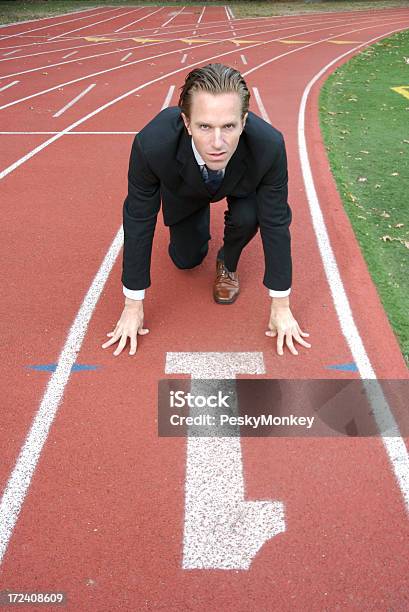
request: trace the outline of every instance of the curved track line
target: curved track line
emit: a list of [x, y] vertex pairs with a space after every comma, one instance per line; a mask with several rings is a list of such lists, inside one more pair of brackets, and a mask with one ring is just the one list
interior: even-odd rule
[[[317, 81], [328, 69], [350, 53], [370, 43], [401, 30], [393, 30], [379, 37], [374, 38], [341, 55], [327, 64], [310, 80], [303, 93], [299, 111], [298, 132], [299, 150], [302, 172], [314, 230], [329, 287], [342, 332], [349, 347], [362, 379], [377, 379], [376, 375], [355, 322], [326, 226], [323, 214], [315, 188], [314, 181], [309, 160], [305, 135], [305, 111], [308, 97], [313, 86]], [[367, 394], [382, 438], [383, 443], [405, 503], [409, 513], [409, 454], [396, 422], [379, 383], [375, 388], [371, 385], [366, 385]], [[387, 431], [389, 435], [384, 435], [381, 431]]]
[[62, 22], [50, 24], [37, 28], [9, 35], [2, 37], [1, 41], [11, 38], [19, 36], [30, 33], [36, 31], [46, 29], [50, 27], [54, 27], [60, 25], [64, 25], [73, 21], [77, 21], [83, 19], [87, 17], [92, 17], [101, 14], [105, 14], [117, 9], [110, 9], [107, 11], [101, 11], [100, 13], [96, 13], [92, 15], [88, 15], [69, 20], [66, 20]]
[[[83, 80], [111, 72], [153, 59], [155, 59], [183, 51], [192, 49], [188, 46], [171, 51], [141, 59], [121, 65], [83, 76], [68, 82], [61, 83], [46, 90], [41, 91], [8, 103], [0, 107], [0, 111], [24, 101], [38, 96], [68, 85], [79, 82]], [[373, 24], [364, 28], [359, 28], [345, 32], [339, 33], [333, 36], [322, 39], [285, 53], [277, 57], [277, 59], [284, 56], [321, 43], [349, 34], [373, 28]], [[247, 46], [246, 50], [269, 44], [269, 43], [288, 38], [291, 34], [285, 37], [282, 36], [251, 45]], [[238, 49], [229, 51], [203, 59], [203, 62], [242, 51], [239, 47]], [[297, 33], [300, 35], [317, 32], [328, 29], [328, 27], [324, 27]], [[196, 49], [216, 44], [220, 41], [214, 42], [198, 45], [194, 48]], [[186, 66], [186, 68], [200, 64], [200, 61]], [[272, 32], [270, 30], [266, 30], [260, 34]], [[391, 22], [401, 21], [400, 18]], [[334, 26], [337, 27], [342, 27], [349, 24], [343, 24], [343, 26]], [[166, 79], [166, 75], [162, 77]], [[168, 76], [173, 73], [168, 73]]]
[[[85, 60], [123, 52], [129, 50], [134, 50], [167, 44], [167, 43], [180, 41], [180, 37], [176, 38], [171, 38], [151, 43], [134, 46], [122, 49], [99, 53], [89, 56], [80, 57], [64, 62], [59, 62], [52, 64], [48, 64], [23, 71], [7, 74], [0, 77], [0, 79], [4, 79], [41, 70], [48, 68], [74, 63]], [[37, 54], [30, 54], [9, 58], [0, 59], [1, 62], [21, 59], [27, 57], [33, 57], [37, 55], [50, 53], [48, 51], [44, 51]], [[266, 30], [257, 34], [285, 31], [298, 26], [287, 26], [289, 27]], [[327, 27], [342, 27], [349, 24], [343, 23], [336, 25], [329, 25], [323, 29], [327, 29]], [[230, 33], [230, 30], [219, 30], [211, 34], [217, 34]], [[51, 53], [62, 52], [66, 50], [71, 50], [73, 48], [51, 50]], [[299, 33], [292, 33], [291, 36], [303, 35], [311, 32], [301, 32]], [[200, 34], [189, 36], [190, 39], [200, 38]], [[216, 44], [221, 41], [216, 39], [206, 44]], [[106, 41], [102, 43], [93, 43], [96, 44], [110, 44], [116, 41]], [[76, 48], [87, 48], [89, 45], [81, 45]], [[322, 19], [318, 22], [309, 25], [322, 24]], [[199, 48], [205, 45], [199, 45], [194, 48]], [[249, 27], [246, 27], [242, 29], [248, 31]], [[118, 42], [123, 42], [123, 40], [118, 40]], [[282, 36], [279, 40], [283, 39]]]

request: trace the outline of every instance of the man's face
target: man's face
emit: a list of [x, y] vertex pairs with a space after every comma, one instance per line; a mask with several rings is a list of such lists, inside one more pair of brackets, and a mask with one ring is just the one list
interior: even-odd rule
[[191, 114], [189, 119], [182, 112], [182, 117], [189, 134], [192, 136], [195, 146], [208, 167], [213, 170], [217, 170], [225, 168], [236, 149], [247, 118], [247, 112], [241, 120], [241, 102], [239, 94], [235, 92], [215, 94], [201, 91], [196, 91], [192, 93]]

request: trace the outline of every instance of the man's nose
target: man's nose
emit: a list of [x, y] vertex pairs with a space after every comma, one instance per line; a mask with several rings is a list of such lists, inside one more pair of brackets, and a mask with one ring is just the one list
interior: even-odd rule
[[216, 128], [213, 132], [213, 139], [212, 137], [213, 142], [214, 143], [212, 143], [215, 148], [219, 148], [221, 147], [223, 143], [221, 130], [220, 128]]

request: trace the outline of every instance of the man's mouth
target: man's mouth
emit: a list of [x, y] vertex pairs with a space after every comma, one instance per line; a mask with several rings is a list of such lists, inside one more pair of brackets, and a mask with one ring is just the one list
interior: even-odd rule
[[226, 153], [227, 152], [223, 152], [219, 153], [210, 153], [208, 154], [209, 156], [214, 158], [223, 157]]

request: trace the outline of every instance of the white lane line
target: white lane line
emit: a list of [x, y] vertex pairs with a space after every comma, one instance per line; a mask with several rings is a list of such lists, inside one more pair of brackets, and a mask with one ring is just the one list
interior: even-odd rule
[[[245, 490], [240, 432], [230, 437], [226, 431], [219, 430], [214, 436], [197, 436], [192, 426], [188, 431], [186, 465], [183, 552], [182, 569], [201, 569], [248, 570], [254, 557], [267, 540], [285, 531], [284, 507], [282, 502], [269, 500], [245, 501]], [[235, 394], [235, 383], [230, 382], [237, 374], [258, 375], [266, 373], [262, 352], [246, 353], [166, 353], [165, 374], [191, 374], [191, 391], [193, 395], [208, 395], [221, 390], [224, 395]], [[239, 412], [231, 401], [232, 416]], [[194, 417], [198, 414], [193, 407], [188, 415]]]
[[242, 55], [240, 56], [243, 63], [243, 64], [247, 65], [247, 61], [244, 55]]
[[230, 6], [228, 6], [227, 9], [230, 15], [232, 20], [235, 19], [234, 13], [233, 12]]
[[161, 111], [168, 107], [172, 98], [175, 89], [175, 85], [171, 85], [169, 88], [167, 95], [163, 104], [161, 108]]
[[73, 30], [68, 31], [50, 38], [47, 40], [52, 41], [58, 39], [69, 34], [83, 30], [97, 25], [104, 22], [111, 21], [115, 19], [118, 19], [134, 11], [134, 9], [111, 17], [80, 27]]
[[92, 84], [79, 94], [65, 106], [63, 108], [53, 115], [53, 117], [58, 117], [62, 115], [67, 109], [71, 107], [89, 91], [97, 84], [93, 83], [95, 84]]
[[[333, 250], [316, 190], [310, 164], [305, 134], [305, 110], [309, 94], [314, 83], [332, 66], [342, 58], [379, 39], [390, 35], [398, 30], [392, 30], [357, 46], [342, 54], [327, 64], [310, 80], [303, 93], [299, 111], [298, 130], [299, 152], [303, 177], [313, 225], [325, 272], [341, 328], [362, 379], [377, 379], [376, 373], [373, 368], [356, 324]], [[380, 432], [384, 446], [407, 509], [409, 513], [409, 454], [392, 412], [384, 395], [380, 384], [374, 393], [373, 386], [366, 391]], [[383, 435], [386, 430], [391, 435]]]
[[253, 87], [253, 92], [257, 103], [261, 114], [263, 119], [267, 122], [271, 124], [271, 122], [269, 118], [266, 110], [262, 101], [257, 87]]
[[122, 62], [124, 61], [132, 55], [132, 52], [129, 53], [123, 57], [120, 61]]
[[114, 10], [118, 10], [118, 7], [104, 11], [101, 11], [92, 15], [88, 15], [72, 19], [50, 24], [36, 28], [13, 34], [4, 36], [2, 39], [3, 40], [24, 35], [29, 33], [62, 25], [87, 18], [102, 14], [106, 14]]
[[21, 48], [17, 49], [15, 49], [9, 52], [3, 54], [3, 57], [9, 56], [13, 54], [19, 52], [17, 51], [21, 51]]
[[[59, 134], [40, 145], [2, 171], [0, 173], [0, 179], [6, 176], [50, 144], [55, 141], [73, 128], [119, 101], [148, 86], [180, 72], [185, 68], [181, 68], [160, 76], [133, 89], [108, 102], [83, 118], [64, 129]], [[43, 92], [38, 93], [2, 106], [0, 110], [24, 100], [28, 99], [55, 89], [59, 87], [83, 80], [99, 74], [109, 72], [124, 67], [128, 67], [139, 62], [174, 53], [179, 53], [182, 49], [143, 59], [121, 66], [76, 79], [71, 82], [58, 85]], [[312, 43], [291, 50], [274, 57], [271, 62], [280, 59], [289, 55], [303, 51], [308, 47], [315, 46], [331, 39], [331, 38], [324, 38]], [[232, 55], [240, 51], [239, 50], [227, 51], [208, 57], [196, 62], [189, 64], [186, 68], [192, 68], [200, 64], [228, 55]], [[278, 39], [271, 39], [261, 43], [257, 43], [246, 48], [253, 48], [273, 42]], [[372, 28], [372, 25], [364, 28], [358, 28], [342, 34], [344, 35]], [[256, 70], [257, 66], [242, 74], [244, 76]], [[259, 65], [261, 67], [270, 62], [266, 61]], [[199, 46], [207, 46], [213, 43], [206, 43]], [[397, 29], [392, 31], [399, 31], [399, 27]], [[338, 34], [332, 38], [337, 38]]]
[[[54, 18], [50, 17], [37, 18], [29, 20], [24, 20], [16, 22], [0, 24], [0, 29], [10, 27], [8, 26], [21, 25], [27, 23], [31, 23], [43, 20], [49, 20]], [[58, 14], [55, 18], [70, 15], [76, 14], [88, 11], [95, 10], [95, 7], [90, 7], [92, 8], [80, 9], [65, 13]], [[89, 15], [85, 17], [93, 16]], [[5, 35], [1, 35], [2, 37]]]
[[184, 54], [181, 60], [181, 63], [185, 63], [187, 56], [187, 54]]
[[[0, 80], [11, 77], [38, 71], [48, 68], [69, 64], [78, 61], [76, 60], [70, 60], [66, 62], [57, 62], [53, 64], [47, 64], [23, 71], [12, 73], [6, 75], [0, 76]], [[83, 60], [98, 58], [111, 54], [120, 53], [116, 48], [115, 50], [82, 57]], [[35, 55], [39, 55], [60, 52], [74, 48], [72, 46], [71, 48], [47, 51], [45, 51], [35, 54], [22, 55], [14, 59], [19, 59], [27, 57], [32, 57]], [[285, 28], [268, 29], [257, 33], [260, 34], [269, 33], [277, 31], [277, 30], [281, 32], [285, 30], [292, 29], [296, 26], [290, 26]], [[88, 45], [83, 45], [76, 47], [80, 49], [98, 45], [112, 44], [112, 41], [106, 42], [95, 43]], [[146, 47], [162, 45], [163, 41], [149, 43]], [[141, 47], [142, 45], [134, 46], [127, 48], [121, 50], [123, 51], [130, 50], [135, 50]], [[180, 38], [171, 38], [164, 41], [167, 43], [174, 42], [178, 42]], [[324, 28], [301, 33], [303, 34], [327, 29], [328, 23], [327, 24]], [[214, 34], [222, 34], [228, 31], [224, 29], [213, 33]], [[15, 58], [9, 58], [5, 59], [0, 59], [0, 62], [5, 61], [9, 61]], [[285, 40], [285, 37], [281, 37], [273, 40]], [[337, 27], [344, 27], [343, 23]], [[322, 24], [322, 20], [316, 23]], [[205, 45], [197, 45], [197, 49], [199, 47]], [[173, 30], [171, 34], [176, 34]], [[216, 39], [213, 43], [217, 43]], [[271, 40], [266, 42], [272, 42]], [[56, 87], [62, 86], [60, 85]]]
[[[14, 105], [71, 84], [123, 68], [125, 66], [117, 66], [102, 71], [91, 73], [68, 82], [59, 83], [55, 86], [10, 102], [0, 107], [0, 110], [3, 110]], [[176, 50], [163, 53], [136, 60], [127, 64], [126, 67], [138, 63], [181, 52], [187, 48], [181, 48]], [[272, 42], [286, 39], [282, 35], [277, 38], [275, 38], [248, 46], [247, 49], [265, 45]], [[76, 62], [76, 59], [52, 65], [44, 65], [44, 69], [67, 63]], [[207, 43], [197, 45], [196, 49], [215, 44], [219, 41], [212, 41]], [[38, 68], [20, 73], [16, 73], [2, 77], [0, 79], [5, 78], [37, 70]], [[315, 30], [311, 30], [301, 33], [304, 34], [325, 30], [327, 26], [323, 28], [319, 28]], [[329, 39], [323, 39], [309, 45], [304, 45], [303, 48], [324, 42]], [[292, 50], [277, 57], [279, 58], [293, 52], [299, 51], [299, 47]], [[117, 50], [109, 52], [95, 55], [97, 57], [119, 52]], [[233, 54], [239, 50], [233, 50], [220, 55], [224, 55]], [[271, 30], [259, 32], [258, 34], [271, 33]], [[146, 46], [155, 46], [162, 43], [151, 43]], [[333, 36], [336, 37], [342, 35], [340, 34]], [[293, 29], [290, 27], [284, 29]], [[288, 37], [292, 36], [289, 33]], [[272, 32], [277, 31], [273, 29]]]
[[202, 20], [206, 7], [207, 6], [204, 6], [199, 17], [196, 25], [198, 26]]
[[[139, 22], [161, 11], [165, 7], [162, 7], [158, 9], [146, 15], [145, 15], [138, 19], [114, 31], [116, 33], [121, 31], [129, 27], [135, 23]], [[144, 7], [139, 7], [142, 8], [146, 8]]]
[[19, 83], [19, 81], [17, 80], [15, 81], [14, 81], [0, 88], [0, 92], [5, 90], [12, 86], [14, 86], [14, 85]]
[[[27, 493], [41, 453], [56, 415], [71, 373], [72, 367], [75, 363], [87, 330], [89, 322], [114, 264], [123, 245], [123, 228], [121, 225], [81, 305], [69, 332], [63, 348], [58, 358], [56, 370], [52, 373], [40, 405], [15, 464], [0, 501], [0, 565], [1, 565], [25, 498]], [[73, 127], [82, 123], [88, 118], [97, 114], [93, 112], [71, 125]], [[47, 141], [48, 145], [54, 141], [58, 136]], [[152, 81], [145, 83], [142, 87], [149, 85]], [[119, 100], [115, 98], [109, 106]], [[98, 112], [108, 106], [104, 105]], [[68, 132], [65, 130], [58, 135]]]
[[231, 16], [228, 11], [228, 7], [226, 6], [224, 6], [224, 7], [226, 14], [227, 18], [230, 22], [231, 19]]
[[84, 299], [72, 325], [63, 348], [58, 358], [58, 365], [50, 378], [44, 395], [6, 486], [0, 502], [0, 565], [4, 557], [32, 478], [51, 427], [54, 420], [73, 366], [75, 362], [87, 330], [88, 325], [107, 279], [122, 247], [123, 241], [122, 227], [115, 237]]
[[65, 59], [73, 55], [78, 53], [78, 51], [74, 51], [62, 57], [62, 59]]
[[161, 28], [165, 27], [168, 24], [179, 15], [187, 7], [183, 6], [181, 10], [179, 11], [174, 15], [167, 21], [161, 25]]

